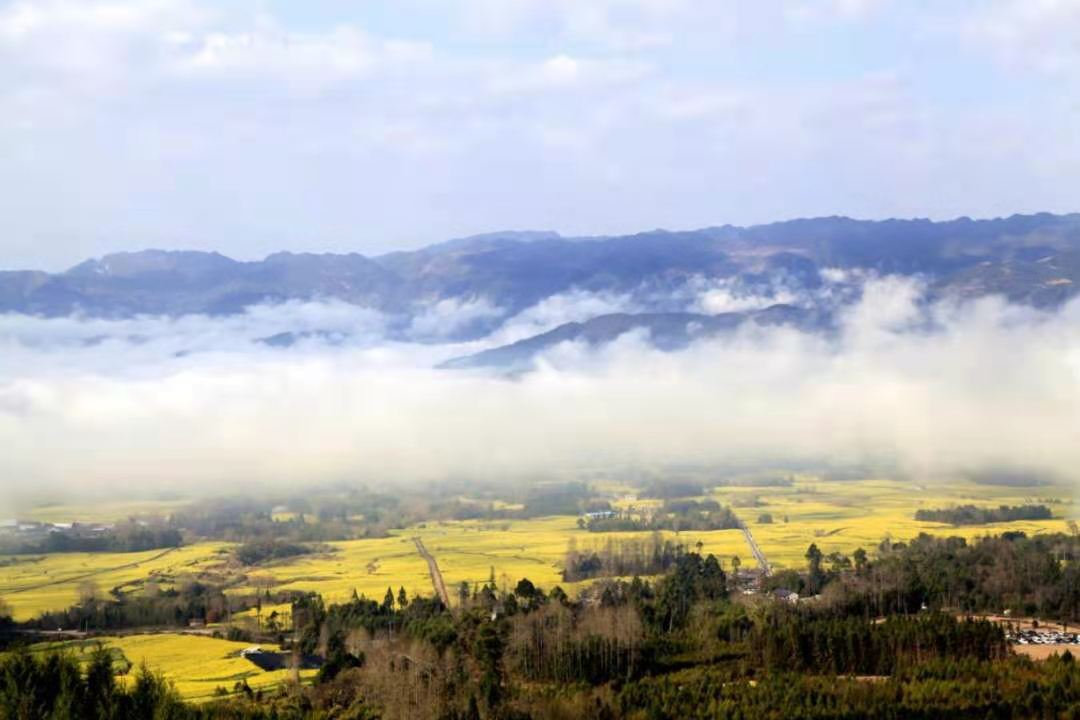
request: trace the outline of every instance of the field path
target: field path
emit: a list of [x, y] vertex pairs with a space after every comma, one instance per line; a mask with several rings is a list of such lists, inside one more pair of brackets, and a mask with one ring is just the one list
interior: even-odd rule
[[739, 524], [749, 547], [756, 561], [764, 576], [767, 577], [772, 574], [772, 570], [765, 555], [755, 540], [748, 526], [740, 518]]
[[72, 583], [92, 578], [107, 573], [135, 568], [147, 563], [153, 562], [174, 552], [179, 548], [170, 548], [158, 554], [140, 561], [102, 569], [76, 576], [62, 578], [32, 585], [25, 586], [4, 590], [5, 594], [10, 595], [37, 590], [52, 586]]
[[435, 558], [426, 548], [420, 537], [414, 537], [413, 540], [419, 553], [426, 561], [428, 565], [434, 588], [441, 600], [447, 608], [450, 608], [450, 599], [442, 575]]

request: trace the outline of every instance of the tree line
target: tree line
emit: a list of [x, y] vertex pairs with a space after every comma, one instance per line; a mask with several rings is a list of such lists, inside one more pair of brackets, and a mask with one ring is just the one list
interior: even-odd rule
[[705, 531], [729, 529], [738, 529], [740, 525], [737, 517], [731, 509], [712, 500], [683, 500], [668, 500], [660, 509], [653, 511], [613, 511], [593, 514], [584, 521], [584, 528], [591, 532], [669, 531]]
[[919, 521], [945, 523], [956, 525], [978, 525], [1005, 522], [1047, 520], [1053, 517], [1050, 508], [1044, 505], [1029, 504], [1016, 506], [980, 507], [968, 504], [955, 507], [939, 509], [918, 509], [915, 514], [915, 519]]
[[565, 582], [573, 582], [601, 577], [621, 577], [662, 575], [669, 571], [687, 551], [684, 545], [665, 538], [657, 531], [646, 538], [630, 538], [608, 537], [604, 542], [581, 548], [574, 537], [569, 540], [563, 566], [562, 577]]
[[1, 547], [0, 551], [9, 554], [43, 554], [77, 552], [108, 552], [127, 553], [180, 547], [183, 543], [183, 537], [180, 531], [174, 527], [158, 524], [148, 525], [132, 522], [109, 529], [100, 530], [82, 529], [75, 527], [69, 530], [52, 530], [42, 539], [25, 541], [18, 540], [8, 541]]
[[889, 616], [882, 621], [856, 616], [836, 616], [777, 605], [769, 609], [753, 627], [749, 644], [752, 662], [770, 672], [824, 673], [838, 675], [891, 675], [903, 668], [942, 658], [968, 658], [982, 661], [1003, 659], [1008, 653], [1003, 628], [984, 619], [957, 620], [953, 616], [940, 613]]
[[871, 559], [865, 551], [859, 553], [850, 570], [837, 573], [822, 568], [823, 595], [832, 604], [848, 613], [875, 616], [917, 613], [923, 606], [965, 612], [1001, 612], [1008, 610], [1017, 615], [1035, 615], [1075, 623], [1080, 617], [1080, 536], [1060, 534], [1045, 534], [1029, 537], [1021, 532], [1008, 532], [998, 536], [986, 536], [971, 541], [958, 537], [941, 538], [923, 534], [908, 543], [882, 542]]

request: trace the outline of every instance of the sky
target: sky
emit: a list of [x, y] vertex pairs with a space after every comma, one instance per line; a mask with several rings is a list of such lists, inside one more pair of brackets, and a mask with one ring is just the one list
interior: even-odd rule
[[0, 267], [59, 270], [106, 252], [154, 247], [217, 250], [238, 258], [256, 258], [278, 250], [381, 252], [500, 229], [552, 229], [572, 235], [757, 223], [803, 216], [841, 214], [864, 218], [989, 216], [1038, 211], [1075, 212], [1080, 156], [1080, 0], [487, 0], [214, 0], [15, 0], [0, 4]]

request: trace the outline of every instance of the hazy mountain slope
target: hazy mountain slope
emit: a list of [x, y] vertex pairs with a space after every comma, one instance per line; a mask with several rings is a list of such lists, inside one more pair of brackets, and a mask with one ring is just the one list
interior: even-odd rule
[[541, 353], [565, 342], [582, 342], [592, 346], [608, 343], [629, 332], [646, 331], [652, 345], [664, 350], [675, 350], [685, 347], [696, 340], [732, 332], [745, 323], [750, 322], [762, 325], [790, 325], [794, 327], [819, 329], [827, 324], [827, 318], [815, 312], [786, 305], [776, 305], [759, 311], [726, 313], [715, 315], [680, 313], [611, 314], [599, 316], [584, 322], [567, 323], [547, 332], [514, 343], [445, 362], [441, 367], [445, 369], [487, 368], [524, 369]]
[[88, 315], [121, 317], [139, 314], [234, 313], [259, 302], [327, 298], [406, 315], [419, 307], [444, 298], [482, 298], [510, 314], [569, 289], [623, 292], [647, 291], [658, 297], [692, 277], [731, 278], [753, 285], [779, 279], [808, 288], [817, 286], [822, 268], [858, 269], [887, 273], [919, 274], [931, 282], [934, 293], [971, 296], [997, 292], [1017, 301], [1050, 306], [1073, 296], [1080, 285], [1080, 215], [1037, 215], [975, 221], [964, 219], [937, 223], [924, 220], [859, 221], [846, 218], [807, 219], [743, 228], [728, 226], [685, 232], [654, 231], [630, 236], [568, 239], [551, 232], [496, 233], [457, 240], [414, 251], [369, 258], [356, 254], [276, 254], [258, 262], [239, 262], [216, 253], [150, 251], [116, 254], [83, 263], [64, 273], [0, 272], [0, 311], [60, 316], [78, 311]]
[[0, 275], [0, 310], [58, 316], [78, 311], [93, 316], [125, 317], [140, 314], [228, 314], [242, 311], [246, 307], [257, 303], [300, 299], [333, 298], [369, 307], [392, 310], [399, 299], [401, 282], [394, 274], [361, 254], [327, 255], [278, 253], [258, 262], [238, 262], [216, 253], [153, 251], [118, 253], [82, 263], [63, 274], [35, 276], [34, 282], [27, 282], [24, 273]]
[[596, 291], [630, 290], [648, 281], [682, 279], [696, 274], [710, 276], [735, 274], [739, 269], [705, 232], [675, 233], [655, 232], [632, 236], [583, 241], [546, 236], [526, 241], [505, 241], [462, 249], [454, 247], [436, 252], [420, 251], [406, 261], [399, 254], [390, 260], [375, 258], [399, 271], [416, 299], [431, 299], [450, 297], [484, 297], [511, 311], [527, 307], [546, 297], [574, 288]]

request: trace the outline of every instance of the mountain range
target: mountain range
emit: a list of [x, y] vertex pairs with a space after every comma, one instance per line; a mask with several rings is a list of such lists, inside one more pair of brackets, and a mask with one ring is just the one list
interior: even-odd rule
[[[685, 306], [683, 290], [692, 282], [723, 281], [745, 293], [768, 296], [779, 288], [810, 293], [823, 284], [823, 274], [867, 273], [917, 275], [926, 280], [932, 296], [975, 297], [992, 294], [1037, 307], [1053, 307], [1073, 297], [1080, 286], [1080, 214], [1042, 214], [983, 220], [963, 218], [950, 221], [908, 220], [863, 221], [842, 217], [803, 219], [748, 227], [724, 226], [677, 232], [659, 230], [624, 236], [565, 237], [553, 232], [503, 232], [458, 239], [417, 250], [369, 257], [358, 254], [277, 253], [259, 261], [238, 261], [217, 253], [155, 250], [114, 254], [83, 262], [65, 272], [0, 271], [0, 312], [56, 317], [77, 314], [90, 317], [123, 318], [138, 315], [232, 314], [256, 304], [301, 300], [338, 300], [407, 320], [442, 299], [485, 299], [501, 314], [461, 330], [451, 341], [481, 337], [505, 319], [550, 297], [570, 291], [628, 294], [642, 313], [620, 314], [565, 326], [500, 351], [457, 364], [518, 361], [534, 348], [565, 339], [599, 341], [637, 326], [648, 329], [660, 345], [685, 343], [689, 332], [720, 332], [762, 311], [703, 314]], [[788, 322], [808, 323], [807, 314], [781, 308], [768, 311]]]

